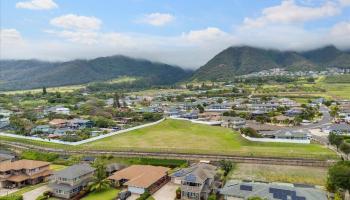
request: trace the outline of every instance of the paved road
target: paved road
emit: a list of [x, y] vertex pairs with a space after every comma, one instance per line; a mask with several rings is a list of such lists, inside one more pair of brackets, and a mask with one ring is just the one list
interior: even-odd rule
[[49, 189], [47, 185], [45, 185], [30, 191], [23, 194], [23, 200], [34, 200], [41, 195], [46, 191], [50, 190]]

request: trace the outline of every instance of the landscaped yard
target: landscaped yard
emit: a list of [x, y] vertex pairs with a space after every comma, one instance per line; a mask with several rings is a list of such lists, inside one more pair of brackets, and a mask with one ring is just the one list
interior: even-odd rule
[[157, 125], [125, 133], [82, 145], [79, 149], [116, 150], [166, 152], [197, 153], [210, 153], [235, 155], [256, 156], [292, 157], [314, 158], [325, 159], [336, 157], [335, 153], [323, 146], [315, 144], [297, 144], [275, 143], [262, 143], [250, 142], [241, 137], [238, 133], [226, 128], [195, 124], [187, 121], [168, 119]]
[[327, 169], [325, 168], [312, 167], [294, 166], [272, 165], [255, 164], [251, 164], [239, 163], [234, 170], [231, 176], [232, 179], [251, 180], [259, 181], [278, 182], [283, 182], [296, 183], [318, 185], [325, 185], [326, 181], [327, 173]]
[[88, 194], [88, 195], [81, 199], [84, 200], [114, 200], [117, 196], [120, 191], [114, 188], [110, 188], [105, 190], [104, 190], [100, 192], [92, 192]]

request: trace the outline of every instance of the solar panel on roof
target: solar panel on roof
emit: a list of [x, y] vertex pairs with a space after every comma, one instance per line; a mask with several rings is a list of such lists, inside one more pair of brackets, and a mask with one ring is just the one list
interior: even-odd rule
[[190, 174], [185, 177], [185, 181], [191, 182], [195, 182], [196, 180], [196, 176], [192, 175], [194, 174]]
[[240, 190], [251, 191], [252, 191], [253, 187], [252, 189], [252, 186], [248, 185], [240, 185]]
[[301, 197], [296, 195], [296, 191], [290, 190], [281, 189], [275, 188], [269, 188], [269, 193], [271, 193], [273, 194], [273, 198], [283, 200], [290, 200], [288, 199], [295, 200], [306, 200], [306, 198], [305, 197]]

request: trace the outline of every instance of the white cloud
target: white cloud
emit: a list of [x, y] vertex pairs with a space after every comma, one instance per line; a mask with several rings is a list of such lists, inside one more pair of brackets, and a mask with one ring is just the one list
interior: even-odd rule
[[183, 33], [182, 36], [187, 40], [190, 42], [206, 42], [215, 40], [228, 36], [228, 34], [222, 31], [218, 28], [214, 27], [208, 27], [208, 28], [200, 30], [194, 30], [190, 31], [187, 33]]
[[30, 1], [23, 1], [16, 3], [16, 8], [28, 9], [35, 10], [48, 10], [53, 9], [58, 7], [58, 5], [52, 0], [32, 0]]
[[340, 0], [340, 4], [343, 6], [349, 6], [350, 4], [350, 0]]
[[15, 29], [0, 29], [0, 39], [1, 43], [15, 43], [23, 41], [20, 32]]
[[[341, 6], [337, 3], [332, 2], [328, 1], [322, 5], [318, 7], [314, 7], [302, 6], [296, 4], [294, 0], [284, 0], [281, 4], [276, 6], [265, 8], [262, 12], [262, 16], [254, 19], [250, 18], [244, 18], [244, 28], [257, 28], [265, 26], [271, 24], [287, 24], [300, 23], [313, 20], [320, 19], [325, 17], [334, 16], [341, 13]], [[342, 1], [348, 1], [344, 0]]]
[[137, 21], [155, 26], [162, 26], [167, 24], [175, 20], [175, 17], [172, 15], [168, 13], [151, 13], [146, 15], [141, 19]]
[[68, 14], [66, 15], [65, 15], [58, 17], [55, 18], [50, 21], [50, 24], [60, 28], [69, 29], [88, 30], [98, 30], [100, 27], [102, 23], [101, 20], [95, 17], [83, 16], [81, 16], [73, 14]]

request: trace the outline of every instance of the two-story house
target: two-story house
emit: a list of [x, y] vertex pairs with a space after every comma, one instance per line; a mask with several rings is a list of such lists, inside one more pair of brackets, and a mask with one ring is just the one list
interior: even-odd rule
[[233, 117], [225, 116], [223, 117], [222, 118], [223, 121], [221, 125], [222, 126], [227, 128], [231, 128], [237, 130], [241, 128], [244, 128], [246, 125], [246, 120], [242, 118], [238, 117]]
[[217, 168], [215, 166], [205, 163], [200, 162], [189, 167], [190, 168], [185, 168], [177, 171], [171, 175], [172, 182], [176, 184], [180, 184], [181, 194], [181, 199], [186, 200], [202, 200], [202, 199], [206, 200], [213, 189], [214, 184], [214, 180], [216, 173]]
[[92, 180], [94, 175], [95, 169], [93, 168], [88, 164], [78, 164], [69, 167], [60, 171], [56, 172], [52, 175], [51, 180], [49, 186], [54, 196], [60, 198], [69, 199], [73, 197], [79, 193], [83, 188], [87, 186], [88, 183]]
[[44, 181], [48, 177], [52, 174], [52, 173], [49, 167], [51, 163], [42, 161], [28, 160], [16, 160], [18, 161], [6, 162], [0, 162], [0, 188], [19, 188], [28, 185], [33, 185]]

